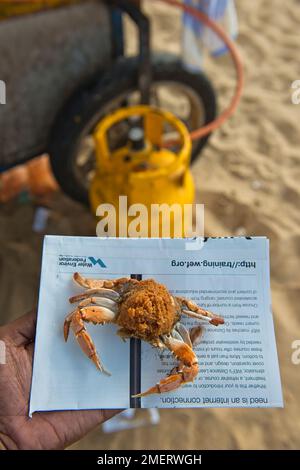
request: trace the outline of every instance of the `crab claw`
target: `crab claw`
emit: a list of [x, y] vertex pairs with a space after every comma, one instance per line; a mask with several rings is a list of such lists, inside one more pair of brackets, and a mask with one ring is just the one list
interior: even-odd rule
[[180, 387], [184, 384], [194, 380], [198, 373], [199, 369], [197, 356], [191, 347], [182, 340], [182, 341], [169, 335], [165, 335], [162, 339], [167, 348], [180, 360], [180, 366], [172, 370], [170, 375], [162, 379], [154, 386], [142, 393], [132, 396], [135, 397], [144, 397], [153, 394], [170, 392]]
[[79, 306], [75, 311], [70, 313], [66, 318], [64, 324], [64, 337], [66, 342], [68, 338], [70, 329], [71, 328], [78, 342], [78, 343], [85, 355], [89, 357], [100, 371], [108, 375], [111, 375], [105, 368], [96, 350], [96, 348], [92, 339], [85, 327], [85, 322], [91, 322], [95, 324], [100, 324], [112, 322], [117, 314], [109, 308], [91, 304], [93, 305], [80, 308]]

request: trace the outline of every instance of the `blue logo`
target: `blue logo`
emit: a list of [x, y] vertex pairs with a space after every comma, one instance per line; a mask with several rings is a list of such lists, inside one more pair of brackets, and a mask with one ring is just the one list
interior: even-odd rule
[[98, 265], [102, 268], [106, 268], [107, 267], [103, 261], [99, 258], [97, 259], [93, 257], [89, 257], [88, 259], [90, 260], [93, 265], [94, 266]]

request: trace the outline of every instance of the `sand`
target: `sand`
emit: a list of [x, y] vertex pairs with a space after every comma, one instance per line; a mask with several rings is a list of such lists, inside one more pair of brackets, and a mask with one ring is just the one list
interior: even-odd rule
[[[72, 447], [78, 449], [193, 449], [252, 449], [291, 449], [300, 447], [300, 405], [299, 401], [300, 367], [291, 363], [292, 341], [300, 338], [300, 278], [299, 273], [300, 251], [300, 188], [299, 117], [300, 107], [291, 103], [291, 82], [300, 77], [300, 65], [297, 54], [300, 3], [295, 0], [253, 0], [249, 2], [237, 0], [241, 32], [237, 41], [245, 62], [246, 84], [242, 101], [236, 115], [214, 134], [193, 170], [197, 188], [197, 201], [205, 204], [206, 235], [216, 236], [233, 235], [267, 235], [271, 240], [271, 264], [273, 309], [285, 405], [284, 409], [249, 409], [161, 410], [161, 425], [106, 435], [99, 428]], [[31, 228], [34, 210], [30, 204], [11, 204], [0, 208], [0, 272], [1, 292], [11, 292], [10, 296], [1, 294], [0, 303], [1, 324], [29, 309], [36, 299], [40, 264], [41, 235], [32, 234]], [[61, 195], [57, 195], [50, 218], [48, 233], [71, 234], [94, 234], [93, 220], [85, 210]], [[150, 9], [155, 18], [154, 43], [159, 49], [178, 50], [179, 27], [177, 14], [167, 7], [155, 3]], [[223, 57], [216, 60], [208, 60], [206, 71], [218, 91], [220, 109], [227, 104], [234, 85], [234, 76], [229, 58]]]

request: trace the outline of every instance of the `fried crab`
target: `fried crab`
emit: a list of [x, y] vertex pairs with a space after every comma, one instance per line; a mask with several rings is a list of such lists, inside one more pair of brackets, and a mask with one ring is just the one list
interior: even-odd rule
[[193, 347], [200, 339], [202, 332], [202, 326], [196, 326], [188, 331], [180, 321], [182, 314], [217, 326], [224, 323], [224, 319], [198, 306], [188, 299], [171, 295], [165, 286], [152, 279], [140, 280], [125, 278], [110, 280], [89, 279], [82, 277], [79, 273], [75, 273], [73, 277], [75, 282], [86, 289], [83, 293], [70, 298], [70, 303], [78, 303], [77, 308], [66, 317], [64, 325], [64, 337], [67, 342], [70, 328], [71, 328], [82, 350], [94, 363], [99, 370], [108, 374], [103, 365], [92, 340], [85, 327], [85, 323], [101, 324], [114, 323], [119, 327], [118, 333], [123, 339], [130, 338], [135, 338], [145, 341], [158, 348], [170, 350], [176, 357], [180, 363], [168, 375], [148, 390], [136, 396], [141, 396], [172, 391], [184, 384], [194, 380], [199, 371], [198, 360]]

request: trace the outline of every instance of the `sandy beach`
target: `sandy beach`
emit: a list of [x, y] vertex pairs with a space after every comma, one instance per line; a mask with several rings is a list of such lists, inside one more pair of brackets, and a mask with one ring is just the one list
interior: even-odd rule
[[[300, 337], [300, 278], [299, 274], [300, 256], [300, 139], [299, 135], [300, 107], [291, 103], [291, 83], [300, 77], [300, 63], [297, 56], [297, 46], [299, 41], [300, 3], [296, 0], [281, 1], [277, 0], [237, 0], [240, 30], [237, 43], [244, 61], [246, 80], [242, 101], [235, 115], [219, 130], [214, 133], [193, 169], [197, 190], [197, 202], [205, 203], [205, 228], [207, 236], [244, 235], [265, 235], [271, 239], [271, 278], [274, 319], [285, 407], [281, 409], [234, 409], [162, 410], [160, 425], [105, 435], [99, 428], [71, 447], [75, 449], [261, 449], [294, 449], [300, 447], [300, 405], [299, 401], [300, 367], [291, 362], [292, 342]], [[36, 301], [38, 290], [42, 236], [31, 231], [36, 207], [25, 201], [21, 203], [13, 202], [0, 206], [0, 278], [1, 286], [0, 307], [0, 323], [3, 324], [32, 308]], [[52, 202], [47, 234], [95, 235], [94, 218], [83, 208], [59, 193]], [[155, 49], [179, 51], [180, 28], [177, 11], [156, 2], [147, 9], [154, 18], [153, 41]], [[206, 59], [206, 72], [217, 90], [220, 110], [228, 104], [235, 83], [233, 66], [228, 55], [215, 59]]]

